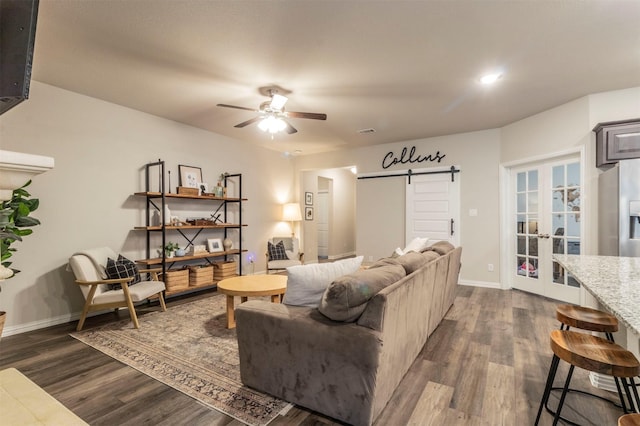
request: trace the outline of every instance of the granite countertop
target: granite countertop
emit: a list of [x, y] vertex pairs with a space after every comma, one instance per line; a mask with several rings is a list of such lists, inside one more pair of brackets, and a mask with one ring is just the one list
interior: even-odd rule
[[605, 307], [636, 334], [640, 336], [640, 257], [634, 257], [594, 256], [580, 255], [554, 255], [554, 259], [559, 263], [570, 273]]

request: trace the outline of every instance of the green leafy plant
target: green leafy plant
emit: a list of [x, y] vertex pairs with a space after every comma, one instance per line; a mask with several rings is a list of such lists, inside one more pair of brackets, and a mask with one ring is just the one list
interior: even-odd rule
[[7, 260], [18, 250], [11, 246], [17, 241], [22, 241], [22, 237], [28, 236], [33, 233], [32, 227], [40, 224], [40, 221], [29, 215], [39, 207], [39, 200], [35, 198], [29, 198], [32, 196], [25, 188], [32, 183], [29, 181], [20, 188], [13, 190], [11, 199], [2, 202], [2, 207], [0, 210], [0, 233], [1, 265], [12, 270], [14, 274], [21, 271], [9, 267], [13, 263]]
[[179, 245], [178, 244], [173, 242], [170, 242], [165, 245], [164, 250], [168, 253], [173, 252], [179, 249]]

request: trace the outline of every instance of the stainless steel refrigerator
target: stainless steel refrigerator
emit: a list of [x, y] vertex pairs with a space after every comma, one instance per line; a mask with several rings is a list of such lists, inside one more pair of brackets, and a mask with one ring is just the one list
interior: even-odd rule
[[640, 159], [622, 160], [612, 168], [599, 175], [599, 212], [598, 216], [599, 254], [604, 255], [631, 257], [640, 257]]

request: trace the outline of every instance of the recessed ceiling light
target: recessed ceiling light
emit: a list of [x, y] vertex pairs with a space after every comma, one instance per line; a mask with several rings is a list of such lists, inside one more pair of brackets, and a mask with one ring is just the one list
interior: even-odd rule
[[480, 82], [485, 85], [489, 85], [494, 83], [502, 77], [502, 73], [496, 73], [492, 74], [489, 74], [485, 75], [480, 78]]

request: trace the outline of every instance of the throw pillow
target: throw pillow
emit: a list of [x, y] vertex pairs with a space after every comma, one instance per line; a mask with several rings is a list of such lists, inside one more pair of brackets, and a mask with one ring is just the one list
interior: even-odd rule
[[394, 254], [400, 256], [407, 253], [411, 251], [420, 252], [424, 250], [428, 245], [429, 238], [425, 237], [423, 238], [417, 237], [410, 241], [409, 243], [404, 249], [396, 248]]
[[286, 252], [283, 241], [280, 241], [275, 245], [268, 241], [268, 252], [270, 261], [275, 260], [288, 260]]
[[288, 278], [287, 283], [287, 289], [282, 303], [289, 305], [315, 307], [319, 306], [323, 294], [327, 287], [338, 277], [356, 272], [360, 267], [363, 260], [363, 255], [358, 257], [345, 259], [329, 263], [301, 265], [289, 267], [287, 269]]
[[[107, 259], [106, 272], [108, 279], [115, 279], [133, 277], [135, 278], [128, 284], [131, 285], [141, 282], [141, 278], [137, 267], [135, 263], [121, 255], [119, 255], [117, 261], [110, 258]], [[121, 284], [109, 284], [109, 289], [114, 290], [121, 289]]]
[[384, 288], [405, 277], [406, 273], [401, 265], [397, 264], [368, 269], [340, 277], [332, 282], [324, 293], [319, 308], [320, 313], [335, 321], [352, 322], [356, 321], [364, 311], [369, 300]]

